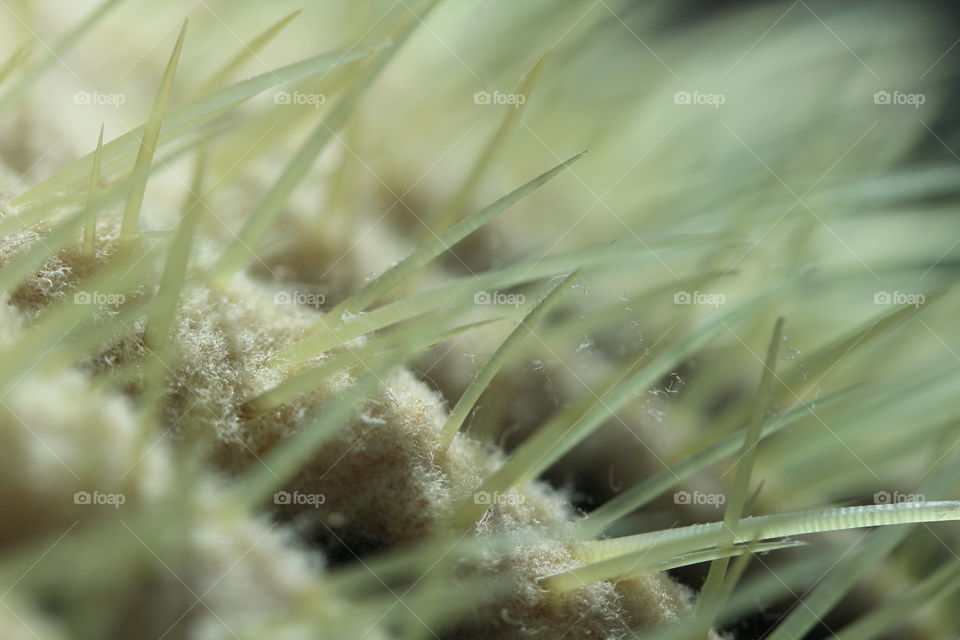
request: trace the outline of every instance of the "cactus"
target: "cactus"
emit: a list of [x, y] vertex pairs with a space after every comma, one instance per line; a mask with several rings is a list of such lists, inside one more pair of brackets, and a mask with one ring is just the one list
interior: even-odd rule
[[[136, 7], [109, 0], [80, 18], [41, 11], [55, 0], [18, 4], [9, 42], [42, 28], [62, 33], [42, 50], [17, 49], [0, 68], [0, 293], [1, 598], [0, 635], [13, 638], [750, 638], [801, 639], [841, 607], [851, 621], [840, 637], [892, 637], [902, 625], [941, 637], [959, 622], [947, 604], [960, 566], [931, 541], [956, 537], [953, 385], [958, 374], [949, 331], [956, 303], [950, 293], [955, 171], [941, 162], [915, 167], [911, 150], [943, 100], [934, 75], [914, 82], [918, 40], [930, 52], [928, 16], [852, 9], [777, 15], [761, 8], [668, 28], [674, 8], [633, 14], [626, 3], [492, 3], [471, 9], [439, 1], [328, 8], [318, 31], [315, 16], [240, 3], [231, 18], [182, 6]], [[108, 41], [133, 59], [153, 21], [165, 56], [146, 48], [128, 76], [117, 60], [107, 66], [117, 92], [94, 88], [91, 45]], [[802, 604], [761, 630], [756, 610], [808, 589]], [[750, 28], [782, 19], [784, 30], [733, 56]], [[74, 128], [105, 108], [115, 112], [96, 138]], [[930, 223], [905, 250], [901, 241], [907, 214]], [[786, 85], [794, 102], [764, 106], [756, 97]], [[621, 90], [638, 69], [651, 79], [642, 97]], [[250, 38], [231, 56], [216, 24]], [[475, 27], [502, 35], [503, 51], [476, 44]], [[290, 62], [312, 35], [331, 47]], [[805, 54], [784, 78], [770, 72], [799, 51]], [[942, 598], [921, 616], [907, 618], [932, 593]], [[214, 69], [204, 69], [202, 51], [216, 52]], [[638, 45], [650, 55], [627, 65]], [[72, 95], [68, 110], [50, 95]], [[709, 36], [704, 51], [686, 46]]]

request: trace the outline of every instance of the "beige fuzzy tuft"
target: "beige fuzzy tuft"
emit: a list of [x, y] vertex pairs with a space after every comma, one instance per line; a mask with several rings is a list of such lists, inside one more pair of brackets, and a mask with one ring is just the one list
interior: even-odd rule
[[[502, 455], [460, 435], [445, 452], [439, 438], [448, 411], [439, 395], [402, 368], [384, 377], [376, 396], [365, 402], [336, 435], [319, 447], [283, 490], [323, 496], [321, 505], [263, 505], [333, 553], [397, 549], [453, 532], [452, 514], [502, 462]], [[213, 436], [213, 467], [230, 478], [261, 464], [278, 444], [297, 434], [319, 410], [354, 382], [349, 370], [273, 411], [259, 412], [246, 401], [281, 382], [281, 374], [266, 364], [273, 354], [306, 335], [319, 317], [314, 309], [274, 303], [274, 290], [242, 274], [222, 291], [191, 280], [183, 293], [173, 334], [176, 348], [168, 365], [170, 390], [163, 402], [163, 426], [181, 444]], [[570, 552], [573, 513], [566, 496], [535, 481], [489, 509], [477, 527], [476, 536], [538, 534], [538, 543], [519, 545], [514, 553], [482, 560], [470, 571], [508, 579], [509, 593], [480, 606], [457, 628], [458, 637], [609, 637], [678, 618], [690, 611], [690, 594], [661, 574], [617, 584], [600, 582], [560, 596], [540, 587], [541, 578], [577, 566]], [[201, 518], [196, 524], [190, 547], [200, 552], [204, 562], [192, 567], [204, 589], [204, 579], [237, 557], [236, 578], [217, 588], [210, 599], [224, 609], [203, 619], [201, 637], [219, 638], [217, 618], [234, 619], [246, 626], [259, 624], [258, 612], [282, 610], [312, 585], [315, 576], [303, 574], [304, 563], [279, 538], [246, 557], [243, 547], [268, 531], [252, 523], [226, 527], [220, 521]], [[135, 453], [129, 410], [119, 398], [72, 398], [86, 393], [81, 374], [72, 373], [53, 383], [23, 384], [13, 406], [33, 425], [77, 424], [67, 418], [80, 415], [87, 428], [56, 435], [60, 454], [90, 476], [87, 482], [106, 488]], [[75, 244], [60, 252], [10, 297], [24, 322], [41, 315], [46, 307], [69, 294], [82, 276], [106, 266], [114, 256], [115, 226], [101, 223], [97, 256], [88, 261]], [[142, 386], [137, 373], [146, 361], [141, 325], [91, 360], [94, 376], [112, 372], [120, 364], [134, 377], [120, 388], [136, 397]], [[69, 510], [60, 510], [64, 488], [76, 485], [48, 459], [42, 468], [53, 484], [48, 501], [19, 507], [31, 515], [25, 523], [53, 514], [69, 518]], [[0, 247], [0, 264], [38, 241], [43, 231], [22, 232]], [[9, 451], [25, 462], [44, 455], [22, 437]], [[110, 442], [101, 459], [86, 452], [95, 442]], [[54, 393], [59, 400], [34, 409], [40, 395]], [[163, 478], [165, 470], [134, 475], [141, 480]], [[148, 488], [123, 486], [115, 489], [140, 494]], [[254, 608], [236, 604], [254, 600], [262, 602]], [[99, 414], [84, 417], [84, 407]]]

